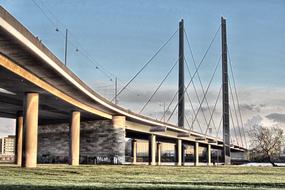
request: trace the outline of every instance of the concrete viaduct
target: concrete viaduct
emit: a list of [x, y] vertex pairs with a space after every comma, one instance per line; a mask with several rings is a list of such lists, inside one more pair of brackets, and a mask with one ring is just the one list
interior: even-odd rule
[[[223, 149], [223, 140], [178, 127], [168, 123], [164, 123], [129, 111], [114, 104], [97, 94], [73, 73], [34, 36], [20, 23], [4, 9], [0, 6], [0, 117], [16, 118], [16, 163], [25, 167], [36, 167], [40, 156], [47, 156], [43, 151], [49, 152], [49, 156], [54, 152], [64, 151], [63, 155], [68, 155], [67, 163], [78, 166], [81, 154], [88, 154], [94, 150], [97, 157], [116, 158], [116, 163], [125, 164], [125, 138], [132, 138], [132, 145], [133, 163], [136, 163], [136, 147], [137, 140], [142, 139], [149, 141], [149, 164], [154, 165], [160, 164], [160, 143], [169, 142], [176, 144], [176, 165], [182, 165], [184, 160], [184, 148], [187, 144], [195, 147], [195, 164], [199, 163], [198, 152], [201, 146], [207, 148], [208, 153], [207, 162], [211, 164], [211, 148]], [[231, 145], [231, 152], [245, 152], [244, 148], [237, 145]], [[46, 146], [49, 142], [51, 146]]]

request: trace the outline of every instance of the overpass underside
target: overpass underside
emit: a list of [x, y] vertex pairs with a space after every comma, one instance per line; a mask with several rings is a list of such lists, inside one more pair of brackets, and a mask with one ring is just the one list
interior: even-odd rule
[[16, 74], [0, 66], [0, 88], [2, 89], [0, 95], [0, 100], [1, 104], [0, 111], [0, 117], [12, 118], [16, 118], [18, 113], [23, 111], [24, 107], [24, 100], [27, 93], [32, 92], [36, 92], [40, 94], [39, 101], [39, 114], [38, 118], [39, 120], [39, 124], [62, 123], [70, 121], [70, 113], [75, 110], [81, 110], [81, 117], [82, 121], [98, 119], [103, 118], [79, 109], [75, 106], [72, 105], [53, 95], [48, 92]]
[[[187, 157], [187, 146], [194, 147], [193, 158], [197, 165], [199, 161], [199, 147], [206, 147], [207, 163], [211, 164], [211, 149], [223, 150], [222, 140], [213, 138], [169, 124], [160, 122], [128, 111], [113, 104], [97, 94], [67, 68], [36, 38], [25, 28], [0, 6], [0, 117], [16, 119], [16, 163], [25, 167], [36, 167], [37, 163], [50, 163], [55, 162], [76, 165], [80, 163], [107, 163], [122, 164], [126, 163], [126, 155], [131, 151], [132, 163], [137, 163], [137, 156], [141, 149], [140, 140], [147, 142], [148, 146], [147, 152], [149, 165], [161, 164], [162, 143], [172, 144], [175, 148], [173, 155], [173, 162], [181, 166]], [[231, 151], [244, 152], [242, 148], [238, 146], [232, 146]], [[131, 149], [126, 148], [127, 139], [131, 144]]]

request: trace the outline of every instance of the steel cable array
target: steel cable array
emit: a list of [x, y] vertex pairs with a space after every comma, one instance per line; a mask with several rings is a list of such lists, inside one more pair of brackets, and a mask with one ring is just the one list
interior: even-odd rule
[[[220, 62], [221, 56], [215, 68], [206, 89], [204, 88], [199, 71], [221, 28], [220, 24], [218, 29], [215, 33], [202, 57], [202, 58], [198, 65], [195, 60], [192, 48], [186, 30], [182, 31], [186, 35], [186, 40], [195, 71], [191, 76], [190, 67], [186, 58], [183, 58], [186, 63], [186, 67], [190, 78], [190, 80], [186, 86], [184, 86], [184, 90], [183, 99], [185, 95], [190, 104], [192, 112], [191, 122], [189, 122], [188, 117], [184, 115], [187, 124], [193, 131], [195, 122], [197, 122], [201, 132], [206, 136], [207, 136], [211, 123], [216, 131], [218, 137], [221, 128], [222, 120], [222, 116], [217, 128], [213, 118], [221, 93], [221, 87], [214, 102], [212, 111], [207, 96]], [[236, 84], [229, 50], [227, 50], [229, 55], [228, 57], [230, 68], [230, 73], [231, 77], [228, 77], [231, 101], [230, 112], [231, 121], [236, 142], [239, 146], [239, 139], [241, 140], [241, 145], [247, 147], [247, 139], [246, 139], [244, 126]], [[155, 52], [129, 80], [123, 85], [119, 91], [111, 100], [112, 101], [120, 95], [126, 90], [133, 92], [133, 90], [128, 88], [131, 83], [147, 68], [154, 59], [167, 45], [174, 37], [178, 33], [178, 28]], [[68, 39], [69, 44], [74, 47], [77, 52], [88, 60], [87, 62], [93, 66], [105, 76], [109, 81], [109, 82], [114, 80], [114, 78], [118, 78], [115, 74], [104, 68], [98, 63], [78, 41], [76, 42], [70, 39]], [[56, 17], [47, 7], [43, 8], [44, 4], [40, 5], [36, 0], [31, 0], [42, 13], [56, 30], [58, 32], [64, 37], [65, 37], [64, 31], [59, 29], [59, 25], [66, 29], [67, 27], [59, 21]], [[153, 99], [172, 72], [179, 61], [177, 60], [168, 71], [154, 91], [148, 98], [139, 111], [142, 114], [145, 109]], [[166, 111], [165, 109], [160, 120], [166, 117], [166, 113], [170, 112], [167, 122], [169, 122], [176, 110], [181, 99], [178, 100], [171, 112], [170, 108], [177, 96], [178, 92], [177, 90], [169, 102]], [[188, 92], [191, 82], [198, 102], [198, 108], [195, 110], [193, 102]], [[201, 110], [202, 115], [207, 127], [205, 131], [203, 131], [202, 126], [198, 118], [198, 115]], [[202, 100], [199, 96], [197, 87], [194, 83], [194, 78], [197, 76], [202, 93]], [[205, 102], [209, 116], [208, 120], [202, 107]], [[112, 86], [110, 85], [103, 85], [98, 87], [100, 89], [106, 89]], [[238, 137], [236, 129], [238, 129], [239, 138]], [[75, 35], [71, 32], [70, 32], [71, 36]], [[235, 116], [236, 122], [233, 121]], [[231, 82], [232, 80], [233, 88]]]

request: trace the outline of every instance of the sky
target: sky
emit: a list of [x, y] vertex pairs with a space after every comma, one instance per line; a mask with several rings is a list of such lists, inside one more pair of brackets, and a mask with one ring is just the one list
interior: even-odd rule
[[[94, 0], [0, 0], [0, 4], [36, 36], [56, 55], [62, 60], [64, 59], [65, 30], [68, 29], [68, 47], [67, 66], [84, 81], [102, 95], [110, 100], [114, 94], [114, 78], [117, 77], [119, 89], [142, 67], [169, 38], [177, 30], [179, 22], [183, 17], [186, 31], [196, 64], [200, 62], [214, 35], [219, 28], [221, 15], [227, 19], [227, 30], [228, 46], [238, 92], [243, 119], [246, 129], [255, 123], [269, 126], [278, 126], [285, 129], [285, 79], [284, 75], [285, 67], [285, 1], [281, 0], [241, 0], [237, 1], [231, 0], [181, 0], [177, 1], [173, 0], [106, 0], [102, 1]], [[118, 98], [119, 105], [138, 112], [142, 107], [178, 58], [178, 34], [176, 33], [173, 38], [150, 63], [146, 68], [123, 92]], [[172, 97], [177, 90], [177, 65], [143, 113], [156, 118], [160, 118], [163, 112], [163, 104], [168, 105]], [[221, 53], [220, 30], [217, 35], [199, 70], [199, 75], [205, 90]], [[221, 71], [219, 67], [207, 96], [211, 110], [212, 109], [221, 84]], [[13, 131], [14, 122], [1, 119], [0, 136], [5, 135]], [[185, 58], [189, 65], [192, 75], [195, 71], [188, 45], [185, 41]], [[190, 97], [193, 97], [193, 103], [195, 111], [200, 107], [192, 85], [189, 89]], [[219, 101], [214, 117], [215, 122], [218, 123], [221, 112], [221, 102]], [[201, 101], [203, 96], [197, 75], [194, 80]], [[189, 119], [194, 116], [189, 102], [186, 102], [186, 111], [189, 115]], [[190, 80], [189, 72], [186, 72], [186, 81]], [[203, 121], [201, 111], [198, 118]], [[205, 102], [201, 108], [206, 109]], [[175, 117], [170, 120], [175, 123]], [[196, 123], [195, 129], [199, 130]]]

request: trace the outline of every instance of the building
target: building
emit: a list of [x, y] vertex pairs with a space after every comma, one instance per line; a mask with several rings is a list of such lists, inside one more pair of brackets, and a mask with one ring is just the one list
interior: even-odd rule
[[11, 135], [7, 136], [9, 137], [4, 137], [0, 138], [0, 162], [2, 162], [9, 163], [14, 162], [15, 156], [15, 136]]
[[15, 136], [11, 135], [7, 136], [9, 137], [4, 137], [0, 138], [0, 154], [3, 155], [14, 155], [15, 153]]

